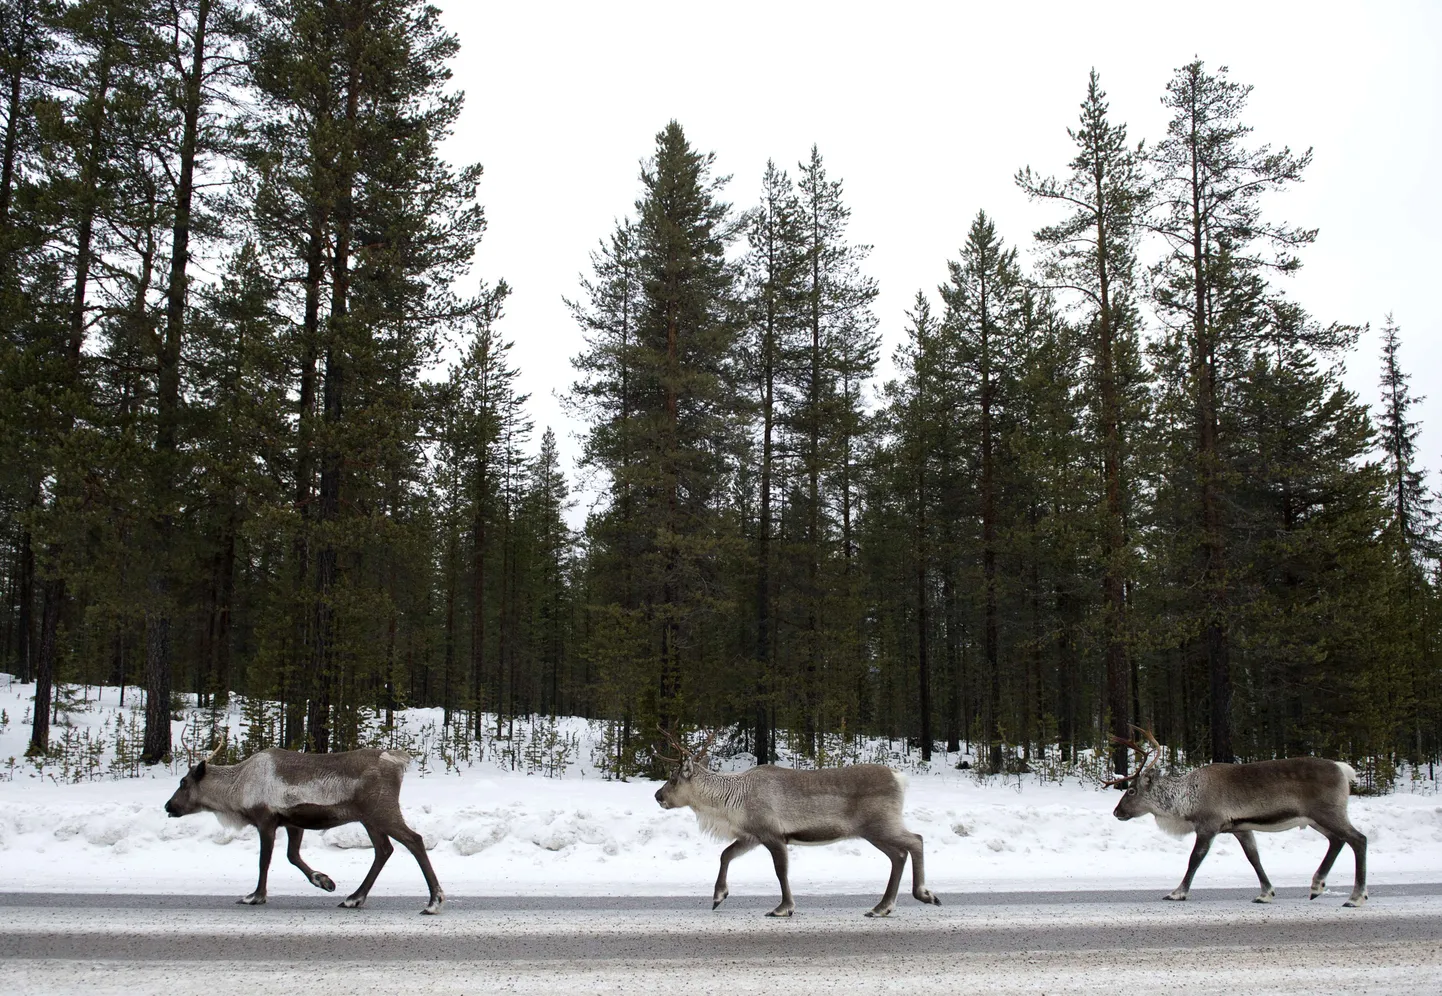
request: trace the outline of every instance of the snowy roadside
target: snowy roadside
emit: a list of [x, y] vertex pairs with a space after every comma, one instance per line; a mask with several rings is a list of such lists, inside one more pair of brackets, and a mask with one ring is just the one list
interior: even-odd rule
[[[653, 797], [657, 782], [604, 782], [578, 764], [576, 773], [558, 779], [477, 767], [450, 774], [411, 772], [401, 793], [407, 819], [422, 833], [446, 892], [459, 895], [675, 895], [710, 892], [720, 846], [700, 832], [690, 811], [661, 811]], [[1147, 819], [1121, 823], [1110, 816], [1116, 794], [1079, 784], [1012, 779], [982, 783], [968, 773], [942, 768], [910, 777], [906, 813], [909, 826], [925, 838], [928, 881], [939, 892], [1145, 888], [1171, 889], [1183, 872], [1191, 838], [1171, 839]], [[254, 883], [257, 848], [253, 829], [235, 835], [208, 815], [169, 820], [161, 810], [178, 779], [168, 771], [135, 778], [63, 784], [17, 769], [10, 781], [0, 781], [0, 891], [245, 893]], [[1442, 881], [1442, 798], [1428, 793], [1353, 798], [1352, 820], [1369, 838], [1369, 881], [1376, 884]], [[865, 842], [855, 841], [793, 850], [791, 876], [796, 894], [877, 892], [885, 882], [888, 860]], [[371, 858], [367, 836], [357, 824], [307, 836], [307, 859], [346, 889], [362, 878]], [[1305, 885], [1325, 851], [1325, 840], [1313, 830], [1297, 830], [1261, 836], [1262, 856], [1272, 880], [1280, 886]], [[1252, 885], [1256, 880], [1234, 840], [1222, 838], [1198, 877], [1197, 888]], [[770, 894], [776, 889], [770, 861], [760, 850], [737, 860], [731, 871], [732, 894]], [[377, 896], [421, 892], [421, 876], [408, 856], [399, 851], [377, 883]], [[313, 890], [278, 854], [271, 878], [272, 895], [302, 894]], [[17, 708], [11, 701], [11, 726], [0, 739], [0, 759], [17, 749]], [[1333, 890], [1351, 884], [1351, 860], [1344, 854], [1332, 876]]]

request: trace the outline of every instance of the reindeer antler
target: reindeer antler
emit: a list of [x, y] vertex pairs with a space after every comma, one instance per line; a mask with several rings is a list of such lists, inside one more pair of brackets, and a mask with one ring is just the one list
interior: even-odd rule
[[658, 726], [658, 732], [678, 751], [678, 756], [674, 757], [663, 754], [658, 751], [654, 752], [655, 757], [669, 763], [680, 764], [690, 753], [683, 743], [676, 738], [669, 729]]
[[1132, 781], [1154, 765], [1161, 756], [1162, 749], [1151, 732], [1132, 724], [1131, 728], [1146, 737], [1151, 749], [1144, 748], [1132, 739], [1124, 739], [1111, 734], [1109, 738], [1112, 743], [1129, 747], [1136, 752], [1142, 755], [1142, 763], [1135, 771], [1101, 783], [1105, 788]]
[[701, 747], [695, 750], [692, 756], [695, 758], [705, 757], [708, 753], [710, 748], [714, 743], [719, 732], [719, 728], [713, 730]]
[[669, 757], [658, 752], [654, 755], [658, 758], [673, 763], [679, 763], [684, 759], [696, 760], [705, 756], [717, 737], [719, 729], [713, 731], [703, 744], [697, 749], [690, 748], [669, 729], [662, 727], [658, 727], [659, 732], [678, 753], [679, 757]]

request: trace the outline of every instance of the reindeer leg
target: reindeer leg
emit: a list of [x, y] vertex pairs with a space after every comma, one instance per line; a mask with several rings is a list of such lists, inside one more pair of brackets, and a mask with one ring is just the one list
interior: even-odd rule
[[776, 873], [780, 884], [782, 895], [780, 905], [765, 915], [769, 917], [789, 917], [793, 914], [795, 905], [789, 884], [787, 843], [783, 840], [762, 842], [772, 855]]
[[1353, 849], [1355, 857], [1355, 878], [1353, 890], [1348, 900], [1344, 903], [1344, 907], [1359, 907], [1365, 904], [1368, 898], [1366, 882], [1366, 860], [1367, 838], [1348, 823], [1344, 839]]
[[1326, 892], [1326, 879], [1342, 849], [1345, 845], [1345, 841], [1339, 837], [1334, 837], [1329, 834], [1328, 838], [1329, 842], [1328, 849], [1311, 882], [1309, 899], [1314, 899]]
[[1254, 833], [1250, 831], [1232, 831], [1234, 835], [1241, 845], [1244, 853], [1258, 875], [1262, 891], [1253, 901], [1257, 903], [1270, 903], [1274, 899], [1275, 891], [1262, 866], [1256, 845]]
[[1366, 882], [1366, 854], [1367, 838], [1350, 823], [1344, 811], [1327, 815], [1321, 823], [1313, 824], [1329, 838], [1329, 849], [1313, 880], [1312, 891], [1313, 899], [1325, 889], [1325, 879], [1344, 844], [1351, 846], [1355, 855], [1356, 867], [1354, 887], [1348, 900], [1344, 903], [1344, 907], [1360, 907], [1366, 903], [1368, 896]]
[[886, 890], [880, 902], [871, 910], [866, 912], [867, 917], [887, 917], [894, 909], [899, 889], [899, 885], [908, 853], [906, 849], [882, 838], [867, 838], [869, 842], [885, 853], [891, 859], [892, 867]]
[[729, 894], [727, 880], [729, 865], [733, 859], [753, 849], [758, 843], [755, 839], [745, 838], [739, 838], [724, 849], [720, 857], [720, 867], [713, 894], [713, 910], [717, 909]]
[[398, 841], [413, 855], [421, 869], [429, 890], [429, 900], [427, 906], [420, 912], [424, 915], [439, 915], [445, 896], [429, 860], [422, 835], [408, 826], [397, 813], [396, 820], [399, 826], [387, 832]]
[[939, 898], [925, 886], [924, 863], [924, 842], [922, 836], [912, 833], [907, 834], [911, 841], [909, 849], [912, 861], [913, 897], [920, 902], [937, 906], [941, 905]]
[[311, 884], [328, 892], [335, 892], [335, 883], [330, 877], [313, 869], [302, 859], [300, 851], [302, 840], [305, 832], [303, 828], [287, 826], [288, 842], [287, 856], [289, 861], [298, 868]]
[[1179, 886], [1164, 898], [1168, 900], [1183, 901], [1187, 899], [1193, 878], [1209, 850], [1216, 833], [1197, 829], [1196, 839], [1185, 877]]
[[339, 905], [340, 908], [360, 909], [366, 901], [368, 894], [380, 872], [393, 852], [394, 848], [387, 835], [369, 823], [363, 821], [363, 826], [372, 840], [374, 852], [373, 863], [360, 886]]
[[276, 827], [274, 823], [257, 824], [260, 840], [259, 873], [257, 885], [253, 892], [239, 900], [238, 904], [251, 905], [261, 905], [267, 903], [267, 880], [274, 844]]

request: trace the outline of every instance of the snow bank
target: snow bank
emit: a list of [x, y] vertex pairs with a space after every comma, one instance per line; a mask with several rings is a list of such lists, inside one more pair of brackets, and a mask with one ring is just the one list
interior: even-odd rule
[[[657, 782], [605, 782], [580, 763], [564, 778], [548, 778], [479, 765], [456, 773], [408, 774], [401, 796], [407, 819], [423, 835], [441, 882], [452, 895], [709, 895], [721, 846], [700, 831], [690, 811], [662, 811], [653, 798]], [[1013, 778], [986, 782], [949, 767], [910, 774], [906, 822], [925, 838], [929, 884], [940, 893], [1138, 887], [1168, 890], [1180, 879], [1192, 842], [1164, 835], [1149, 818], [1122, 824], [1110, 815], [1116, 795], [1072, 780], [1063, 785]], [[254, 884], [257, 850], [254, 829], [233, 833], [208, 814], [169, 820], [161, 809], [179, 778], [164, 769], [136, 778], [68, 783], [36, 775], [20, 763], [0, 785], [0, 891], [246, 893]], [[1375, 884], [1442, 881], [1442, 799], [1425, 793], [1353, 798], [1352, 819], [1369, 837], [1369, 878]], [[863, 841], [792, 850], [791, 877], [795, 893], [880, 893], [890, 863]], [[336, 879], [342, 893], [358, 884], [371, 860], [368, 840], [359, 825], [307, 836], [307, 861]], [[1280, 886], [1305, 886], [1327, 847], [1315, 830], [1260, 835], [1268, 875]], [[1255, 885], [1251, 870], [1233, 838], [1222, 838], [1198, 876], [1197, 888]], [[769, 857], [760, 849], [734, 862], [731, 872], [732, 894], [773, 894], [775, 882]], [[376, 895], [420, 894], [424, 885], [414, 862], [399, 848], [376, 887]], [[0, 764], [23, 749], [21, 685], [0, 695], [11, 724], [0, 733]], [[269, 885], [273, 896], [313, 892], [278, 850]], [[1333, 891], [1346, 891], [1352, 878], [1352, 861], [1344, 853], [1332, 875]]]

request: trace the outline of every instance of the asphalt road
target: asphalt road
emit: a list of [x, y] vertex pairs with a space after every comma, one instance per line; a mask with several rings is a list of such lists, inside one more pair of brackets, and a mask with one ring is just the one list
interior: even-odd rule
[[1196, 890], [1188, 903], [1164, 903], [1155, 891], [943, 895], [940, 910], [904, 900], [889, 920], [863, 918], [876, 896], [798, 896], [798, 913], [788, 921], [761, 916], [776, 901], [770, 896], [733, 896], [714, 914], [707, 897], [654, 898], [453, 897], [440, 917], [417, 916], [424, 899], [377, 897], [362, 911], [338, 910], [331, 895], [276, 896], [266, 908], [237, 907], [234, 897], [0, 894], [0, 987], [19, 992], [216, 994], [230, 992], [498, 992], [558, 994], [577, 992], [816, 993], [956, 991], [1011, 993], [1114, 993], [1139, 986], [1150, 992], [1227, 993], [1442, 993], [1442, 885], [1378, 886], [1364, 909], [1344, 910], [1345, 888], [1309, 903], [1303, 890], [1282, 889], [1273, 905], [1251, 904], [1252, 890]]

